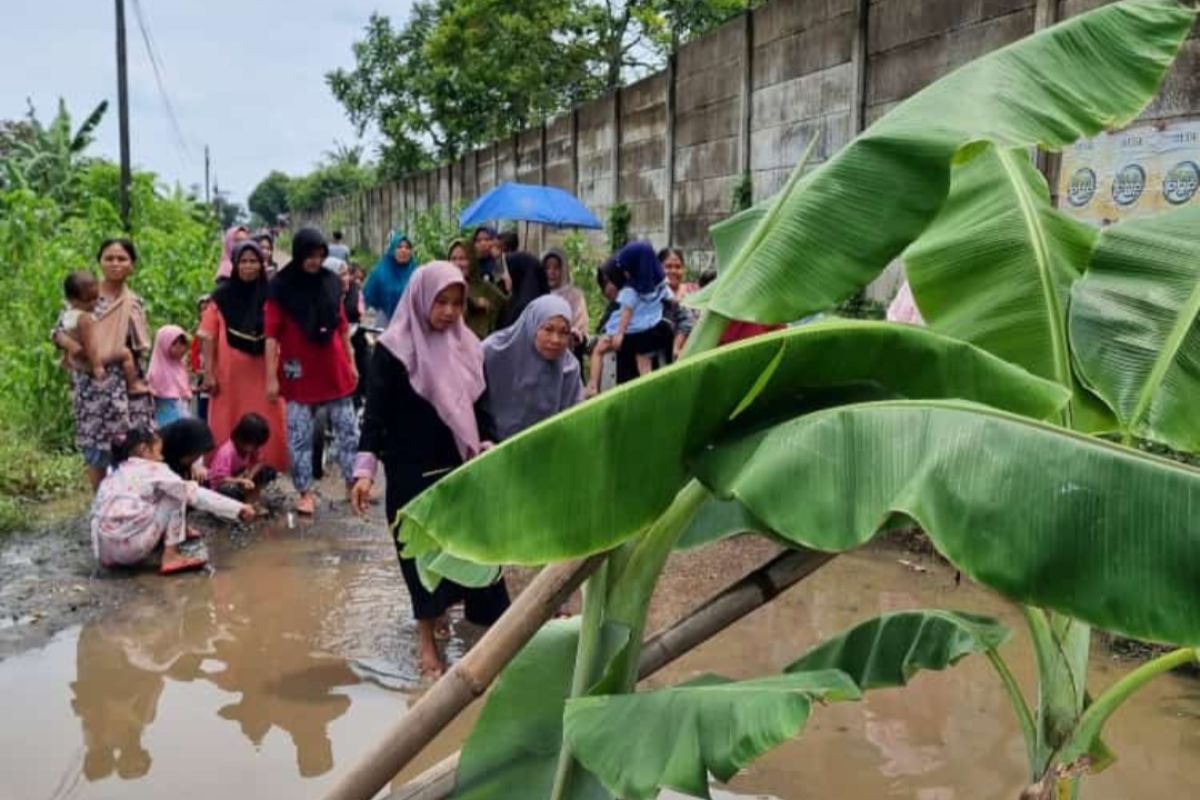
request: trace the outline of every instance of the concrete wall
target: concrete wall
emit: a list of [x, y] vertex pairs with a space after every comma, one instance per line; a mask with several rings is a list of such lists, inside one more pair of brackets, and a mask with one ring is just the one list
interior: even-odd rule
[[[865, 127], [928, 84], [973, 59], [1060, 20], [1104, 4], [1107, 0], [775, 0], [683, 47], [667, 69], [538, 126], [470, 153], [459, 161], [353, 198], [339, 198], [307, 220], [329, 227], [336, 221], [356, 243], [377, 251], [392, 227], [407, 227], [414, 213], [432, 206], [468, 202], [506, 179], [555, 185], [571, 191], [603, 221], [617, 199], [630, 206], [632, 235], [684, 248], [693, 269], [708, 265], [712, 258], [708, 226], [730, 214], [735, 189], [748, 175], [755, 202], [776, 193], [811, 140], [818, 140], [811, 165], [827, 159]], [[1143, 120], [1168, 120], [1200, 115], [1200, 41], [1194, 34]], [[530, 226], [530, 250], [557, 243], [563, 234]], [[878, 285], [876, 294], [885, 295], [895, 282], [894, 276]]]

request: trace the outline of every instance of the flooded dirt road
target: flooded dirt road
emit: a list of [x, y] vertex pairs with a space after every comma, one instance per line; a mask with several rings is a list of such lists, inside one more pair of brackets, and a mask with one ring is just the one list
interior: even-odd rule
[[[816, 709], [803, 736], [773, 751], [732, 782], [732, 789], [745, 793], [767, 792], [783, 798], [826, 798], [936, 800], [1015, 800], [1027, 782], [1024, 746], [1014, 716], [996, 676], [984, 658], [973, 657], [942, 673], [920, 673], [907, 688], [867, 693], [865, 701]], [[709, 671], [741, 679], [778, 672], [817, 643], [875, 615], [904, 609], [931, 607], [995, 615], [1013, 631], [1013, 638], [1000, 650], [1026, 692], [1033, 684], [1034, 658], [1018, 612], [1002, 599], [965, 581], [956, 587], [953, 572], [934, 560], [883, 547], [839, 557], [803, 583], [652, 678], [647, 686], [674, 684]], [[1116, 713], [1104, 738], [1118, 756], [1118, 762], [1103, 774], [1089, 778], [1082, 796], [1088, 800], [1200, 797], [1200, 680], [1170, 675], [1160, 678]], [[1093, 651], [1090, 688], [1095, 695], [1137, 665], [1115, 660], [1099, 645]]]
[[[0, 666], [0, 695], [7, 700], [0, 726], [0, 800], [251, 797], [268, 800], [315, 797], [409, 707], [421, 689], [413, 669], [413, 630], [398, 569], [381, 523], [368, 525], [328, 513], [312, 526], [254, 532], [220, 532], [209, 538], [212, 572], [164, 580], [152, 574], [91, 580], [86, 573], [69, 578], [107, 598], [84, 625], [64, 628], [43, 645], [23, 650], [11, 644]], [[804, 737], [775, 751], [732, 784], [726, 797], [964, 799], [1015, 798], [1024, 780], [1023, 748], [998, 683], [981, 658], [949, 672], [920, 676], [909, 689], [875, 693], [862, 703], [818, 709]], [[955, 589], [952, 573], [931, 560], [889, 546], [836, 560], [812, 578], [654, 678], [651, 685], [665, 685], [709, 670], [740, 678], [777, 671], [818, 640], [870, 615], [906, 607], [937, 606], [997, 614], [1019, 629], [1007, 605], [969, 584]], [[1086, 798], [1200, 797], [1200, 682], [1168, 676], [1118, 715], [1108, 740], [1122, 760], [1089, 786]], [[676, 558], [655, 602], [651, 627], [664, 623], [773, 552], [763, 541], [726, 542], [717, 553]], [[467, 714], [413, 765], [414, 773], [454, 751], [472, 723]], [[1005, 651], [1022, 682], [1030, 680], [1032, 659], [1020, 631]], [[1094, 686], [1101, 689], [1130, 667], [1100, 654], [1093, 663]], [[459, 656], [478, 632], [458, 620], [448, 655]]]

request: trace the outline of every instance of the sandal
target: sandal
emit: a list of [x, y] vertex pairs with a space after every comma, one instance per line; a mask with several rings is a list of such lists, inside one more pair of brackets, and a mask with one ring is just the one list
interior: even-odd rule
[[169, 564], [162, 564], [159, 571], [161, 575], [170, 575], [201, 568], [207, 565], [207, 559], [202, 557], [188, 557], [173, 562]]
[[315, 501], [312, 494], [304, 494], [299, 497], [295, 504], [295, 508], [296, 512], [304, 516], [313, 516], [315, 512]]

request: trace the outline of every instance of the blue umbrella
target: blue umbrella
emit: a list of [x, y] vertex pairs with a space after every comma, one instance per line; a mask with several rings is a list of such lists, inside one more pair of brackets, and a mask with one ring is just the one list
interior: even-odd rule
[[460, 215], [460, 228], [466, 228], [492, 220], [507, 220], [531, 222], [564, 227], [600, 229], [604, 226], [580, 201], [568, 192], [552, 187], [506, 182], [483, 195]]

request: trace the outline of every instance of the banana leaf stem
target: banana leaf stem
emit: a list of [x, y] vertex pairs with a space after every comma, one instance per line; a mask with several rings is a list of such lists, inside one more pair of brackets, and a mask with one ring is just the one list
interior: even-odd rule
[[649, 604], [655, 587], [670, 554], [679, 537], [709, 496], [708, 492], [697, 480], [692, 480], [682, 488], [672, 503], [637, 543], [619, 575], [612, 576], [605, 619], [629, 628], [629, 643], [621, 655], [620, 691], [632, 692], [637, 680], [637, 669]]
[[1080, 718], [1070, 743], [1059, 759], [1068, 763], [1088, 752], [1092, 744], [1099, 736], [1104, 725], [1114, 712], [1135, 693], [1161, 674], [1193, 661], [1200, 662], [1200, 649], [1182, 648], [1170, 652], [1150, 661], [1126, 675], [1097, 698], [1087, 709]]
[[[583, 617], [573, 676], [570, 696], [574, 698], [582, 696], [597, 679], [600, 666], [601, 646], [601, 627], [607, 602], [608, 572], [609, 564], [605, 561], [583, 586]], [[569, 744], [564, 739], [560, 747], [559, 759], [550, 800], [562, 800], [568, 796], [571, 776], [576, 765]]]
[[986, 654], [988, 659], [1001, 681], [1016, 715], [1026, 745], [1029, 762], [1031, 767], [1036, 763], [1038, 750], [1038, 732], [1031, 710], [1022, 692], [1006, 662], [995, 649], [989, 649]]
[[681, 357], [686, 358], [694, 356], [717, 347], [723, 334], [730, 323], [729, 319], [711, 310], [705, 310], [689, 336]]

